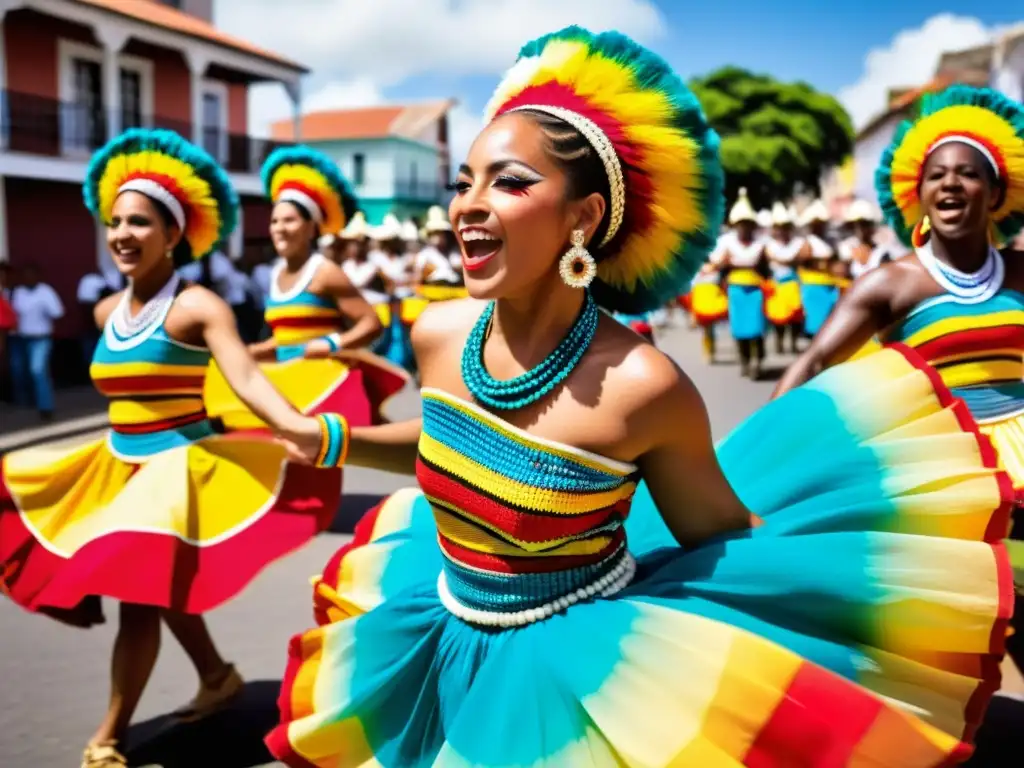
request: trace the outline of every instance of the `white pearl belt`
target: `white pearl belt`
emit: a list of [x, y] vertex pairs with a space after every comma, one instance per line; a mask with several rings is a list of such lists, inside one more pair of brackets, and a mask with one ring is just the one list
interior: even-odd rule
[[444, 571], [439, 574], [437, 584], [439, 598], [446, 609], [453, 615], [467, 623], [486, 626], [509, 627], [522, 626], [540, 621], [566, 609], [577, 602], [598, 596], [608, 597], [617, 593], [629, 585], [636, 573], [636, 560], [630, 553], [626, 552], [620, 562], [609, 572], [591, 584], [580, 588], [564, 596], [534, 608], [511, 612], [491, 611], [472, 608], [461, 603], [450, 593]]

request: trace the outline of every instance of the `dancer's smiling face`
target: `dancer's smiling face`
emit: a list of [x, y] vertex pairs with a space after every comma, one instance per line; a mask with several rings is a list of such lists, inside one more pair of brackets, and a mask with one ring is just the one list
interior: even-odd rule
[[136, 191], [125, 191], [116, 198], [106, 230], [108, 246], [117, 269], [126, 277], [136, 279], [148, 273], [163, 262], [170, 260], [169, 256], [180, 241], [182, 234], [170, 213], [159, 203]]
[[[465, 281], [470, 294], [478, 298], [512, 298], [533, 293], [559, 280], [557, 268], [559, 257], [569, 248], [572, 230], [583, 229], [588, 243], [601, 226], [607, 203], [594, 179], [606, 179], [599, 159], [572, 127], [560, 121], [555, 127], [558, 144], [568, 142], [582, 146], [584, 154], [567, 160], [555, 142], [549, 122], [529, 114], [511, 113], [496, 119], [482, 131], [473, 144], [465, 163], [460, 168], [449, 212], [462, 255]], [[596, 161], [601, 176], [597, 177], [591, 171]]]
[[927, 159], [922, 169], [919, 194], [924, 212], [929, 217], [932, 231], [944, 240], [959, 240], [987, 233], [991, 212], [1001, 204], [1003, 191], [993, 168], [979, 151], [965, 143], [951, 142], [937, 148]]
[[273, 207], [270, 225], [270, 235], [276, 254], [287, 260], [302, 257], [310, 252], [312, 244], [318, 233], [318, 226], [306, 210], [291, 201], [280, 201]]

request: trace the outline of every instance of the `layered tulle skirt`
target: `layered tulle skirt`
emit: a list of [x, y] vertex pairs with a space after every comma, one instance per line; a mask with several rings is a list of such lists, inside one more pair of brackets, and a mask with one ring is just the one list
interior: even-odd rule
[[1009, 480], [963, 406], [909, 350], [890, 349], [833, 369], [758, 411], [723, 442], [718, 458], [743, 501], [764, 520], [763, 526], [686, 551], [676, 545], [642, 484], [627, 522], [628, 543], [640, 566], [633, 582], [616, 595], [579, 602], [543, 621], [513, 629], [477, 627], [452, 616], [438, 598], [437, 583], [443, 564], [429, 502], [416, 489], [396, 493], [360, 521], [354, 540], [329, 562], [313, 592], [318, 627], [292, 639], [280, 701], [281, 723], [266, 739], [273, 754], [293, 766], [710, 766], [937, 766], [959, 762], [998, 682], [998, 666], [1014, 597], [1004, 545], [1012, 496]]
[[[337, 357], [321, 359], [294, 359], [283, 362], [261, 364], [260, 369], [278, 391], [282, 393], [297, 410], [308, 415], [331, 412], [343, 414], [353, 427], [380, 423], [383, 419], [382, 410], [389, 399], [400, 391], [409, 380], [408, 374], [399, 367], [385, 359], [362, 350], [340, 352]], [[262, 429], [267, 426], [238, 398], [215, 363], [211, 361], [204, 388], [204, 403], [208, 415], [222, 424], [229, 431]]]
[[87, 597], [102, 596], [190, 613], [204, 613], [234, 596], [269, 563], [299, 547], [329, 525], [340, 502], [341, 474], [287, 463], [283, 449], [271, 441], [216, 435], [161, 452], [142, 463], [116, 456], [104, 438], [71, 448], [35, 447], [5, 455], [0, 466], [0, 580], [4, 592], [26, 609], [76, 609]]
[[688, 307], [696, 323], [701, 326], [709, 326], [728, 318], [729, 310], [726, 293], [717, 282], [697, 283], [693, 285], [687, 300]]

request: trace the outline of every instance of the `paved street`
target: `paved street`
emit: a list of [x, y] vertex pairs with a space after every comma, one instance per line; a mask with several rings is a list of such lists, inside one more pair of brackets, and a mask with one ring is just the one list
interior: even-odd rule
[[[192, 697], [197, 683], [183, 654], [166, 632], [162, 653], [132, 730], [132, 764], [182, 768], [246, 768], [269, 764], [260, 738], [276, 720], [275, 700], [290, 635], [312, 624], [308, 579], [345, 540], [354, 520], [383, 494], [410, 483], [412, 479], [360, 469], [346, 470], [346, 498], [333, 530], [287, 558], [272, 565], [238, 598], [208, 617], [221, 649], [250, 681], [242, 698], [228, 711], [195, 726], [170, 729], [160, 716]], [[107, 693], [107, 671], [114, 630], [113, 624], [82, 632], [21, 612], [6, 600], [0, 600], [3, 649], [0, 657], [0, 764], [7, 768], [68, 768], [78, 765], [80, 750], [102, 714]], [[661, 335], [660, 342], [692, 376], [705, 397], [717, 438], [769, 397], [772, 381], [754, 383], [740, 378], [733, 363], [710, 367], [700, 363], [698, 335], [677, 328]], [[397, 401], [393, 417], [413, 415], [418, 407], [414, 392]], [[769, 368], [780, 368], [787, 360], [768, 359]], [[732, 349], [727, 345], [721, 357], [732, 360]], [[108, 619], [117, 618], [107, 603]]]

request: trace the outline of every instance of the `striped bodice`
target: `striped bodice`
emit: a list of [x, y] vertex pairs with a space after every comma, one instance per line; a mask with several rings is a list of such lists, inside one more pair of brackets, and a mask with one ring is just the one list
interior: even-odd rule
[[277, 344], [277, 359], [281, 361], [301, 356], [305, 344], [343, 329], [342, 317], [333, 299], [312, 293], [309, 288], [319, 266], [325, 260], [321, 254], [313, 254], [302, 269], [294, 286], [289, 291], [281, 291], [278, 287], [279, 278], [285, 264], [281, 259], [273, 269], [270, 282], [270, 291], [266, 304], [265, 319]]
[[928, 300], [915, 307], [904, 320], [887, 333], [886, 341], [904, 343], [916, 349], [940, 374], [943, 380], [968, 406], [978, 421], [998, 420], [1024, 410], [1024, 294], [1014, 290], [1002, 289], [992, 298], [976, 304], [964, 304], [947, 295]]
[[616, 567], [626, 556], [624, 524], [637, 483], [636, 467], [530, 435], [475, 405], [435, 389], [423, 389], [423, 428], [417, 465], [417, 479], [434, 512], [449, 590], [462, 604], [482, 610], [518, 611], [533, 608], [593, 583]]
[[110, 447], [117, 454], [127, 459], [142, 459], [214, 434], [203, 404], [203, 390], [207, 368], [211, 356], [208, 349], [184, 344], [169, 337], [164, 328], [165, 313], [146, 328], [131, 336], [119, 336], [112, 322], [108, 322], [96, 349], [89, 373], [97, 389], [109, 399]]

